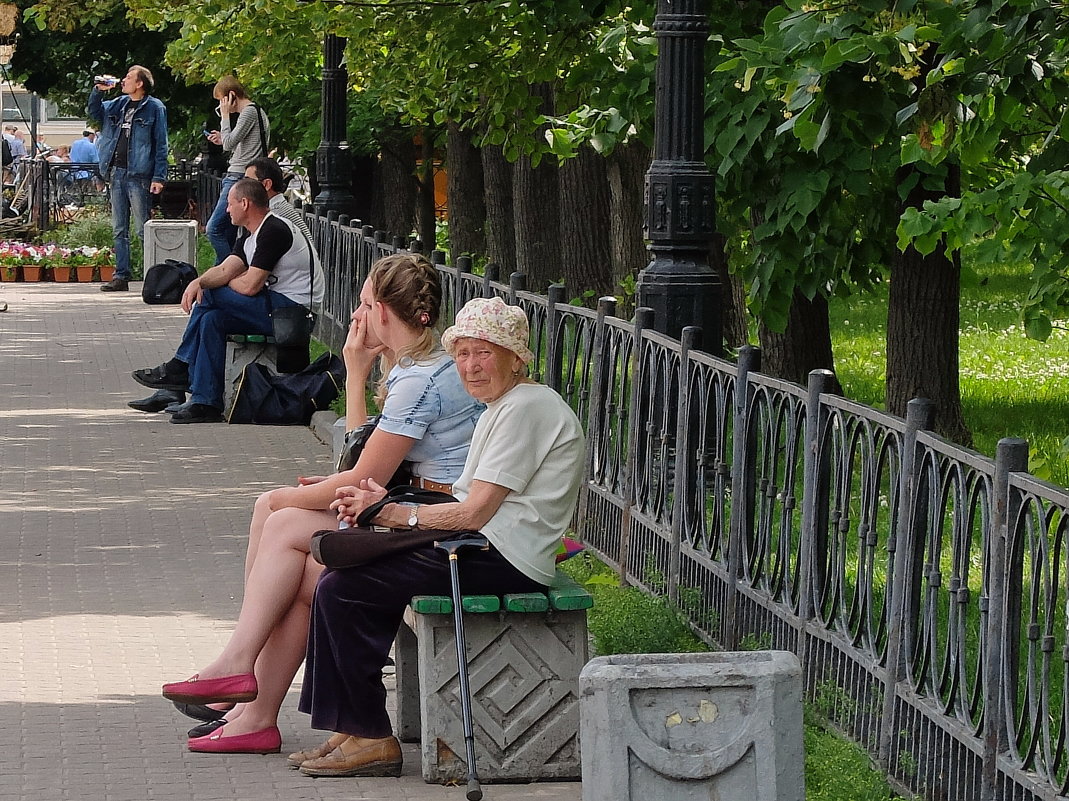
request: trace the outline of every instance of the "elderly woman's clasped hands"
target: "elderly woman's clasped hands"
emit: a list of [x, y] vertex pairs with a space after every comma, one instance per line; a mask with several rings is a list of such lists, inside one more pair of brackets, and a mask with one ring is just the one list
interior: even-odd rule
[[330, 504], [330, 508], [337, 513], [339, 522], [352, 526], [356, 524], [356, 519], [362, 511], [385, 497], [387, 493], [387, 489], [378, 484], [374, 479], [368, 478], [360, 481], [358, 486], [347, 486], [338, 488], [336, 492], [337, 499]]

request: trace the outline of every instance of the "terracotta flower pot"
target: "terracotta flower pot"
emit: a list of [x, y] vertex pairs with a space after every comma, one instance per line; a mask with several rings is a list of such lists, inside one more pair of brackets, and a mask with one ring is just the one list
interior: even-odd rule
[[57, 266], [52, 269], [53, 280], [56, 282], [66, 283], [72, 281], [72, 268], [68, 266]]
[[93, 282], [95, 269], [92, 265], [79, 265], [75, 267], [77, 282]]
[[114, 265], [109, 265], [99, 267], [100, 281], [105, 282], [111, 281], [114, 277], [115, 269]]
[[0, 269], [0, 281], [5, 282], [14, 282], [19, 280], [19, 276], [20, 268], [16, 266], [6, 266], [1, 268]]
[[23, 265], [22, 269], [23, 279], [26, 282], [39, 282], [43, 280], [44, 276], [44, 267], [36, 266]]

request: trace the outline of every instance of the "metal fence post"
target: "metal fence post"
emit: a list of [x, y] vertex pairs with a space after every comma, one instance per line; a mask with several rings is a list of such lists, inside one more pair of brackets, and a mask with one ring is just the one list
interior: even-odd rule
[[526, 277], [525, 273], [515, 272], [510, 275], [508, 305], [518, 305], [518, 293], [526, 290]]
[[626, 584], [629, 573], [628, 566], [630, 542], [631, 511], [636, 501], [634, 476], [640, 433], [640, 420], [642, 389], [644, 384], [645, 363], [642, 357], [642, 335], [644, 330], [653, 326], [654, 318], [654, 311], [646, 306], [636, 309], [633, 328], [633, 344], [631, 358], [631, 393], [629, 410], [627, 452], [624, 462], [622, 487], [623, 503], [621, 514], [621, 531], [619, 557], [619, 572], [622, 585]]
[[732, 429], [731, 491], [732, 507], [725, 557], [728, 573], [728, 586], [722, 615], [724, 623], [722, 628], [725, 649], [730, 650], [736, 646], [739, 638], [735, 625], [737, 598], [737, 583], [741, 568], [742, 544], [753, 524], [752, 517], [754, 506], [752, 501], [754, 460], [752, 454], [748, 453], [747, 445], [750, 440], [749, 425], [749, 413], [750, 397], [749, 374], [760, 370], [761, 356], [760, 348], [747, 345], [740, 348], [737, 361]]
[[674, 605], [678, 605], [681, 564], [681, 543], [687, 482], [694, 479], [693, 473], [688, 470], [688, 434], [690, 418], [691, 395], [689, 377], [689, 356], [691, 350], [702, 350], [702, 329], [697, 326], [687, 326], [682, 329], [680, 342], [681, 346], [676, 407], [676, 415], [673, 481], [673, 500], [669, 531], [669, 558], [667, 573], [667, 587], [669, 600]]
[[[585, 421], [586, 441], [585, 468], [576, 517], [581, 524], [588, 519], [587, 511], [589, 502], [589, 484], [594, 477], [595, 452], [600, 446], [599, 433], [602, 429], [602, 417], [609, 412], [603, 397], [606, 384], [607, 361], [605, 351], [606, 329], [604, 318], [615, 315], [616, 298], [609, 296], [599, 298], [592, 345], [592, 372], [587, 417]], [[580, 529], [580, 539], [584, 538]]]
[[[889, 763], [892, 744], [896, 733], [892, 725], [898, 684], [906, 672], [906, 622], [908, 613], [905, 601], [916, 592], [916, 583], [919, 579], [913, 567], [913, 556], [916, 546], [916, 496], [921, 475], [917, 458], [917, 432], [931, 428], [935, 421], [936, 405], [927, 399], [916, 398], [907, 403], [906, 427], [901, 444], [902, 448], [898, 492], [897, 526], [888, 533], [887, 549], [892, 566], [891, 573], [887, 576], [889, 617], [888, 622], [887, 663], [883, 692], [883, 707], [880, 725], [877, 754], [881, 764], [886, 767]], [[810, 477], [807, 471], [805, 486], [809, 487]], [[819, 478], [813, 475], [814, 485]]]
[[815, 612], [815, 595], [818, 583], [814, 579], [815, 574], [814, 553], [820, 550], [817, 546], [823, 535], [819, 533], [821, 504], [827, 501], [821, 490], [827, 491], [827, 483], [820, 480], [825, 462], [820, 450], [821, 434], [825, 417], [820, 402], [820, 395], [828, 390], [834, 379], [834, 374], [829, 370], [818, 369], [810, 372], [807, 385], [806, 416], [804, 435], [802, 512], [799, 562], [800, 578], [799, 615], [804, 620], [813, 619]]
[[561, 316], [557, 308], [557, 304], [567, 303], [565, 284], [551, 284], [548, 289], [548, 298], [546, 322], [546, 354], [544, 383], [560, 393], [562, 380], [564, 341], [564, 333], [560, 328]]
[[485, 266], [482, 285], [482, 298], [489, 298], [493, 297], [493, 290], [491, 284], [499, 281], [500, 268], [498, 264], [491, 262]]
[[1013, 713], [1004, 704], [1003, 665], [1016, 663], [1015, 639], [1012, 643], [1006, 625], [1020, 615], [1020, 598], [1007, 591], [1007, 587], [1019, 587], [1021, 567], [1019, 554], [1008, 553], [1020, 502], [1010, 496], [1009, 473], [1028, 471], [1028, 442], [1018, 438], [1004, 438], [997, 443], [993, 492], [992, 524], [986, 548], [991, 567], [986, 599], [987, 620], [985, 626], [987, 650], [984, 656], [984, 681], [983, 776], [981, 801], [994, 801], [996, 793], [998, 755], [1008, 746], [1007, 717]]

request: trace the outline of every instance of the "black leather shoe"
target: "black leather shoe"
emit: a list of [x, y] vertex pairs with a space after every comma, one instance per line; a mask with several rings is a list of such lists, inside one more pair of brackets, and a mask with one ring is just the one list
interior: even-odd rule
[[133, 371], [131, 375], [140, 384], [154, 390], [170, 390], [176, 392], [186, 392], [189, 388], [188, 367], [179, 371], [169, 370], [166, 365], [161, 365], [154, 368], [146, 368]]
[[217, 729], [225, 725], [227, 722], [224, 717], [220, 719], [203, 723], [192, 728], [188, 732], [188, 737], [192, 739], [202, 737], [210, 734]]
[[172, 703], [178, 711], [187, 716], [194, 719], [205, 722], [214, 722], [222, 719], [226, 715], [228, 710], [217, 710], [206, 705], [186, 703], [176, 701]]
[[99, 289], [103, 292], [109, 292], [128, 291], [129, 287], [129, 283], [128, 280], [120, 278], [113, 278], [113, 279], [103, 284]]
[[192, 403], [192, 401], [185, 401], [181, 403], [173, 403], [164, 408], [164, 412], [172, 415], [189, 407]]
[[185, 393], [162, 389], [155, 392], [155, 393], [145, 398], [137, 400], [129, 401], [127, 405], [132, 408], [139, 411], [151, 413], [162, 411], [169, 405], [176, 403], [182, 403], [185, 399]]
[[193, 403], [188, 408], [175, 413], [171, 417], [171, 422], [176, 424], [195, 423], [211, 423], [222, 422], [223, 418], [220, 410], [214, 407], [202, 404]]

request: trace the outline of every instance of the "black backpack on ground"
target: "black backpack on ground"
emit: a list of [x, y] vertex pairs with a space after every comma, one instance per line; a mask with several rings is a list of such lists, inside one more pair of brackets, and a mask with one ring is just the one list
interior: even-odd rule
[[167, 259], [167, 261], [151, 266], [145, 274], [142, 295], [143, 301], [147, 304], [178, 304], [186, 288], [197, 276], [197, 271], [191, 264], [173, 259]]
[[301, 372], [277, 375], [264, 363], [252, 362], [243, 367], [230, 408], [225, 411], [226, 421], [231, 424], [248, 423], [267, 425], [308, 425], [314, 412], [327, 409], [338, 396], [345, 383], [344, 364], [338, 356], [326, 352]]

